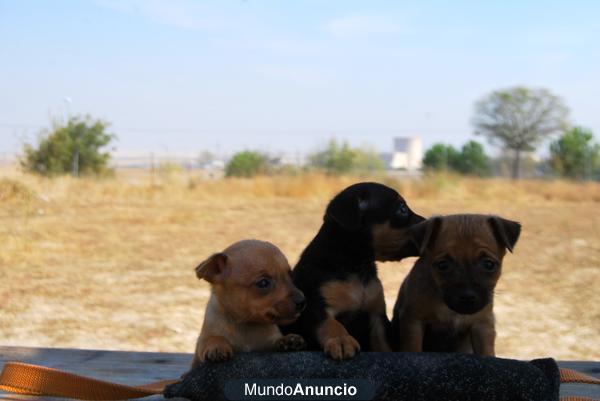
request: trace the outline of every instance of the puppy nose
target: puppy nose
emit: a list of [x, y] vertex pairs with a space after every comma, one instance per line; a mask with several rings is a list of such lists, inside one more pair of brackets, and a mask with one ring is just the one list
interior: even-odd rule
[[414, 213], [412, 217], [412, 224], [416, 224], [425, 220], [426, 220], [425, 218], [415, 213]]
[[461, 302], [466, 303], [474, 303], [476, 300], [476, 295], [474, 292], [470, 291], [464, 293], [459, 296]]
[[303, 294], [302, 293], [298, 293], [294, 295], [292, 299], [295, 305], [297, 311], [301, 311], [305, 308], [306, 304], [306, 300]]

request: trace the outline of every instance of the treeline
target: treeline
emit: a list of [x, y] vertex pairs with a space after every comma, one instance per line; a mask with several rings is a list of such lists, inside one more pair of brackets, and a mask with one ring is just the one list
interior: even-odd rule
[[267, 155], [258, 151], [243, 151], [235, 154], [225, 166], [225, 177], [249, 177], [261, 174], [274, 174], [284, 172], [301, 172], [311, 170], [318, 170], [330, 174], [345, 174], [381, 171], [385, 169], [384, 162], [376, 151], [368, 147], [352, 147], [346, 142], [342, 142], [332, 139], [324, 148], [311, 153], [307, 156], [306, 163], [301, 167], [288, 166], [280, 160], [271, 158]]
[[[575, 127], [565, 131], [558, 139], [550, 143], [548, 151], [549, 156], [540, 160], [530, 155], [521, 155], [518, 176], [522, 175], [524, 170], [529, 176], [551, 176], [582, 180], [600, 180], [600, 145], [594, 141], [594, 136], [591, 130], [580, 127]], [[430, 171], [449, 171], [462, 174], [482, 176], [499, 175], [505, 175], [505, 170], [512, 170], [514, 162], [506, 152], [501, 152], [500, 156], [493, 158], [486, 154], [482, 145], [475, 141], [469, 141], [459, 149], [455, 149], [452, 145], [440, 144], [435, 144], [425, 152], [423, 163], [424, 169]]]
[[425, 169], [436, 171], [452, 171], [457, 173], [484, 176], [490, 175], [491, 171], [491, 164], [490, 159], [485, 153], [483, 146], [479, 143], [475, 141], [468, 141], [459, 151], [451, 145], [440, 144], [436, 144], [426, 151], [423, 161], [423, 165]]
[[[561, 99], [545, 89], [515, 87], [492, 92], [475, 103], [472, 121], [474, 134], [486, 137], [490, 144], [500, 149], [500, 156], [492, 158], [486, 154], [483, 146], [475, 141], [469, 141], [459, 148], [444, 144], [436, 144], [426, 151], [423, 161], [424, 170], [433, 171], [450, 171], [462, 174], [482, 176], [510, 174], [514, 178], [519, 178], [523, 170], [531, 170], [530, 176], [557, 176], [575, 179], [600, 180], [600, 145], [596, 143], [591, 130], [571, 124], [568, 119], [569, 111]], [[108, 131], [109, 123], [87, 117], [71, 117], [66, 123], [55, 122], [50, 130], [41, 133], [38, 144], [24, 144], [21, 163], [25, 170], [49, 176], [68, 173], [78, 176], [82, 174], [100, 175], [109, 173], [110, 147], [116, 136]], [[256, 151], [245, 151], [235, 154], [223, 168], [227, 177], [249, 177], [260, 174], [292, 173], [307, 170], [320, 170], [330, 174], [344, 174], [380, 171], [385, 169], [384, 162], [374, 149], [367, 147], [352, 147], [348, 143], [332, 140], [323, 148], [311, 153], [301, 167], [294, 167], [284, 161], [271, 158], [267, 155]], [[548, 157], [538, 161], [534, 156], [547, 141], [551, 140], [548, 150]], [[205, 152], [200, 158], [209, 160], [210, 154]]]

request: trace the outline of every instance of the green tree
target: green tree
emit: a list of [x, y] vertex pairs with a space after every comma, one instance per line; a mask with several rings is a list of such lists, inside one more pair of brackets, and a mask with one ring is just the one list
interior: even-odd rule
[[470, 141], [464, 144], [458, 157], [456, 168], [460, 172], [464, 174], [483, 176], [486, 176], [490, 174], [490, 162], [489, 157], [485, 154], [483, 146], [479, 143], [475, 141]]
[[350, 172], [352, 170], [354, 154], [349, 145], [345, 142], [339, 145], [335, 139], [331, 139], [326, 148], [311, 155], [309, 155], [309, 165], [316, 168], [322, 169], [331, 173], [342, 174]]
[[568, 114], [568, 110], [560, 98], [545, 89], [532, 89], [524, 87], [515, 87], [496, 91], [476, 102], [474, 116], [472, 121], [475, 128], [475, 134], [486, 136], [490, 143], [501, 146], [514, 152], [512, 171], [513, 178], [519, 179], [520, 165], [523, 152], [532, 151], [544, 140], [551, 136], [564, 130]]
[[353, 163], [352, 163], [354, 171], [363, 172], [368, 172], [381, 171], [385, 169], [384, 163], [380, 156], [376, 150], [366, 146], [361, 148], [354, 148], [353, 150], [354, 154]]
[[41, 136], [36, 146], [29, 144], [24, 145], [21, 164], [26, 170], [45, 175], [52, 175], [63, 174], [71, 172], [75, 175], [84, 174], [101, 174], [107, 172], [110, 155], [109, 151], [103, 150], [115, 139], [115, 135], [107, 132], [108, 124], [100, 120], [92, 120], [90, 116], [83, 117], [71, 117], [65, 125], [55, 124], [50, 132]]
[[600, 167], [600, 145], [593, 142], [594, 137], [592, 131], [581, 127], [575, 127], [565, 132], [558, 140], [550, 144], [550, 163], [554, 170], [561, 175], [566, 177], [578, 179], [589, 178], [597, 174]]
[[460, 151], [456, 150], [452, 145], [447, 145], [439, 143], [434, 145], [426, 151], [423, 160], [423, 165], [428, 169], [435, 171], [452, 171], [464, 174], [468, 174], [484, 176], [490, 174], [490, 162], [489, 157], [485, 154], [483, 146], [479, 143], [475, 141], [470, 141], [463, 145]]
[[429, 149], [426, 152], [423, 159], [423, 165], [428, 169], [436, 171], [451, 170], [457, 170], [460, 156], [459, 152], [451, 145], [447, 145], [439, 143], [434, 145]]
[[339, 143], [333, 138], [324, 149], [309, 155], [309, 166], [314, 168], [321, 169], [331, 174], [346, 174], [352, 172], [376, 171], [384, 169], [384, 164], [377, 152], [369, 148], [353, 148], [346, 142]]
[[268, 171], [268, 160], [263, 154], [253, 151], [243, 151], [235, 154], [225, 167], [225, 173], [226, 177], [251, 177], [262, 174], [266, 174]]

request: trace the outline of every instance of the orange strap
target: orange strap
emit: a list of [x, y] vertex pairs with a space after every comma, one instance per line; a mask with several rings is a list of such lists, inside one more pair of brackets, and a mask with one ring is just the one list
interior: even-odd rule
[[560, 383], [572, 383], [593, 384], [600, 384], [600, 379], [584, 374], [575, 370], [564, 368], [560, 368]]
[[564, 397], [560, 397], [560, 401], [598, 401], [596, 400], [588, 397], [582, 396], [562, 396]]
[[[571, 369], [561, 368], [560, 371], [560, 383], [570, 383], [593, 384], [600, 384], [600, 379], [587, 375]], [[565, 396], [561, 397], [560, 401], [594, 401], [594, 399], [588, 397], [576, 396]]]
[[[0, 374], [0, 390], [19, 394], [62, 397], [96, 401], [105, 400], [120, 400], [145, 397], [162, 393], [165, 386], [178, 380], [168, 380], [156, 382], [141, 386], [129, 386], [90, 378], [47, 367], [17, 362], [7, 362]], [[560, 368], [560, 383], [569, 383], [600, 384], [600, 379], [583, 374], [575, 370]], [[592, 398], [572, 396], [561, 397], [561, 401], [593, 401]]]
[[174, 380], [160, 381], [141, 386], [129, 386], [90, 378], [47, 367], [16, 362], [7, 362], [0, 376], [0, 390], [18, 394], [46, 396], [61, 397], [95, 401], [104, 400], [120, 400], [146, 397], [152, 395], [161, 394], [166, 385], [178, 381]]

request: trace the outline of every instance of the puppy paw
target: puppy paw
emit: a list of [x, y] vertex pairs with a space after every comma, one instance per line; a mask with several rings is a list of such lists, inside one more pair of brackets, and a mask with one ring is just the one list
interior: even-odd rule
[[324, 342], [324, 351], [326, 355], [335, 360], [341, 360], [351, 358], [355, 356], [360, 350], [360, 345], [353, 336], [347, 335], [336, 337], [330, 338]]
[[276, 345], [277, 350], [285, 352], [294, 351], [300, 351], [306, 349], [306, 343], [303, 337], [299, 335], [295, 334], [288, 334], [277, 340]]
[[205, 348], [202, 354], [202, 360], [206, 361], [215, 362], [223, 362], [229, 360], [233, 355], [233, 350], [230, 345], [226, 344], [220, 344], [218, 345], [210, 345]]

